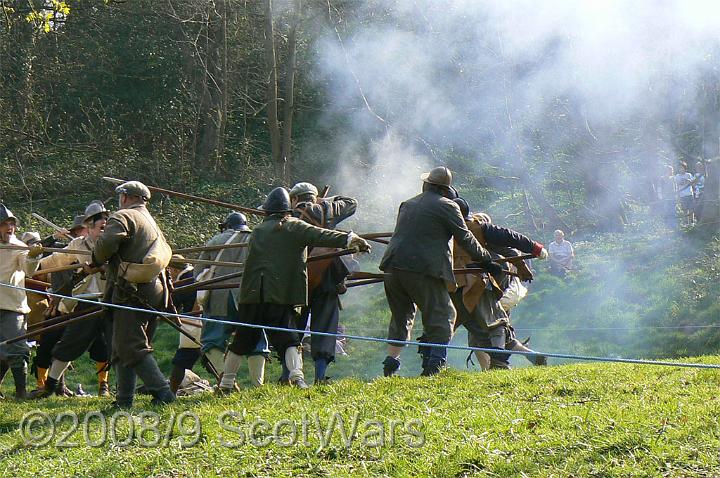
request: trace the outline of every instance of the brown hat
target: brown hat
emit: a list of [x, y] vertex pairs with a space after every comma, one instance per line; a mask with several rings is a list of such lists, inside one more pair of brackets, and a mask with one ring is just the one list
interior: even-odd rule
[[421, 175], [421, 180], [427, 183], [446, 187], [450, 187], [452, 183], [452, 173], [447, 167], [443, 166], [438, 167], [434, 168], [430, 171]]
[[170, 267], [178, 269], [183, 269], [188, 266], [187, 265], [185, 257], [180, 254], [172, 254], [170, 262]]

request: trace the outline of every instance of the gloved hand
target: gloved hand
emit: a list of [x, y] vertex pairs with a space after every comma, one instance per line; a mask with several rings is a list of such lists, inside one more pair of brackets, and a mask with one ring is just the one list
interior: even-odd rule
[[356, 234], [350, 231], [348, 241], [348, 248], [353, 248], [353, 247], [357, 248], [360, 252], [371, 252], [371, 245], [365, 240]]
[[548, 254], [547, 250], [543, 247], [540, 252], [538, 256], [537, 254], [537, 258], [540, 260], [544, 260], [547, 259], [549, 254]]
[[43, 250], [43, 246], [39, 244], [35, 244], [29, 247], [31, 248], [28, 251], [28, 257], [33, 259], [38, 257], [42, 254]]

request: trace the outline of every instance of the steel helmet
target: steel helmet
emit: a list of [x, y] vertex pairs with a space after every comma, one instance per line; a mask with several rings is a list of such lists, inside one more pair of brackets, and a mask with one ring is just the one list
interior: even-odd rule
[[247, 225], [247, 218], [243, 213], [232, 211], [226, 218], [224, 222], [218, 224], [220, 230], [231, 229], [238, 231], [248, 232], [251, 230]]
[[289, 194], [285, 188], [281, 187], [277, 187], [270, 192], [267, 197], [261, 208], [263, 210], [270, 214], [283, 213], [288, 213], [292, 211]]

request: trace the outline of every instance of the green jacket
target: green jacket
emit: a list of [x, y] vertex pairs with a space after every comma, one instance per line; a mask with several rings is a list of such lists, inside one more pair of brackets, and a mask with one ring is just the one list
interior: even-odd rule
[[[211, 317], [228, 317], [228, 297], [231, 293], [236, 303], [238, 302], [238, 297], [239, 289], [219, 289], [210, 291], [207, 303], [204, 308], [205, 315]], [[245, 263], [248, 252], [248, 247], [243, 248], [225, 249], [221, 251], [205, 251], [200, 254], [199, 259], [208, 260], [217, 260], [227, 262], [234, 262]], [[247, 243], [251, 237], [251, 233], [246, 231], [236, 231], [232, 229], [228, 229], [212, 237], [206, 244], [206, 246], [222, 245], [227, 243], [235, 235], [232, 243]], [[215, 266], [213, 277], [218, 277], [240, 271], [242, 268]], [[197, 278], [200, 273], [204, 270], [213, 266], [196, 266], [194, 270], [194, 277]], [[239, 282], [238, 278], [234, 279], [229, 279], [220, 283], [226, 283]]]
[[451, 284], [455, 283], [450, 242], [452, 238], [467, 251], [473, 260], [479, 262], [491, 261], [491, 256], [478, 242], [468, 229], [457, 205], [452, 201], [432, 191], [428, 191], [401, 203], [395, 229], [379, 268], [384, 271], [395, 269], [416, 272], [432, 277], [442, 279]]
[[268, 217], [257, 227], [253, 231], [241, 286], [240, 303], [249, 304], [268, 303], [286, 305], [308, 305], [306, 263], [308, 246], [346, 248], [349, 234], [316, 227], [296, 218], [288, 217], [283, 219], [277, 214]]
[[128, 208], [119, 210], [111, 214], [107, 221], [103, 234], [97, 239], [92, 257], [93, 263], [98, 265], [107, 262], [105, 296], [103, 300], [118, 304], [135, 302], [131, 294], [136, 294], [155, 308], [161, 303], [165, 290], [165, 286], [160, 279], [147, 284], [131, 285], [118, 277], [118, 268], [122, 261], [141, 263], [146, 254], [158, 236], [165, 242], [164, 236], [147, 209], [144, 205], [134, 205]]

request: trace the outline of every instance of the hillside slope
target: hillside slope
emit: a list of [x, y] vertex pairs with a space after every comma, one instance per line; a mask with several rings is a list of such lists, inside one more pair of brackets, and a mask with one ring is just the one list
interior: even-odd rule
[[[107, 402], [96, 399], [53, 399], [40, 403], [3, 401], [0, 428], [0, 476], [36, 476], [42, 473], [54, 476], [334, 476], [619, 476], [658, 477], [715, 476], [720, 468], [717, 388], [720, 381], [718, 371], [640, 366], [587, 364], [482, 373], [448, 371], [435, 378], [378, 379], [369, 383], [348, 379], [304, 392], [274, 385], [221, 398], [210, 395], [181, 399], [169, 408], [153, 409], [143, 397], [134, 413], [135, 437], [129, 436], [129, 416], [107, 408]], [[50, 443], [36, 448], [23, 444], [18, 426], [24, 414], [36, 409], [54, 419], [64, 412], [77, 413], [79, 425], [73, 432], [68, 416], [57, 423]], [[159, 433], [147, 430], [140, 435], [140, 407], [160, 415]], [[202, 430], [195, 433], [191, 416], [166, 439], [167, 424], [184, 412], [196, 413]], [[222, 429], [217, 419], [230, 411], [237, 412], [242, 422], [225, 421]], [[336, 420], [334, 432], [321, 440], [317, 430], [327, 431], [334, 415]], [[33, 430], [38, 436], [51, 430], [47, 424]], [[246, 433], [245, 443], [234, 449], [225, 445], [239, 445], [240, 432]], [[193, 437], [198, 441], [185, 449], [180, 443]], [[101, 436], [101, 421], [108, 425], [107, 437]], [[720, 363], [714, 356], [699, 361]], [[355, 419], [357, 423], [355, 435], [349, 431]], [[100, 410], [104, 415], [90, 415], [86, 414]], [[61, 442], [78, 446], [60, 447]], [[292, 440], [293, 426], [298, 437]]]

